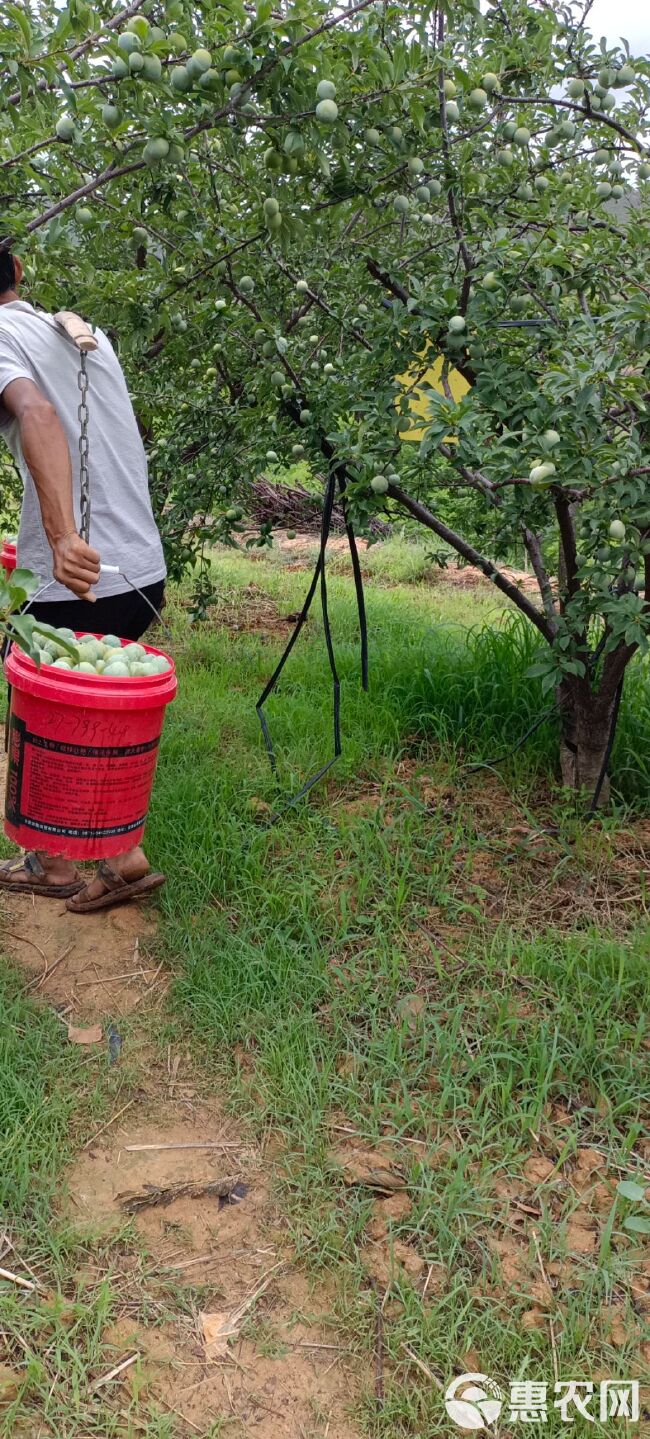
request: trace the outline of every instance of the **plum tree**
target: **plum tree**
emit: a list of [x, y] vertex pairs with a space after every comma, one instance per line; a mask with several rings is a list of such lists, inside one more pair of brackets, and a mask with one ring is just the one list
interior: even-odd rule
[[[483, 571], [540, 634], [540, 684], [557, 697], [563, 726], [562, 765], [566, 784], [593, 790], [605, 764], [624, 671], [650, 635], [650, 531], [647, 356], [650, 339], [646, 267], [650, 238], [649, 63], [595, 42], [579, 1], [501, 0], [498, 6], [351, 3], [334, 7], [326, 0], [295, 0], [287, 13], [259, 0], [255, 9], [133, 0], [120, 12], [110, 0], [86, 8], [44, 0], [30, 13], [10, 7], [3, 31], [5, 67], [0, 94], [4, 231], [24, 257], [33, 297], [46, 308], [77, 308], [117, 334], [149, 450], [155, 499], [173, 572], [179, 575], [205, 540], [229, 533], [225, 516], [272, 454], [286, 461], [298, 443], [315, 466], [335, 473], [352, 523], [363, 530], [376, 506], [413, 517]], [[442, 358], [441, 378], [415, 428], [408, 393], [395, 377], [418, 369], [425, 349]], [[512, 584], [500, 563], [524, 543], [538, 584], [538, 602]], [[449, 380], [453, 368], [466, 390], [456, 399]], [[92, 221], [79, 232], [79, 210], [92, 208]], [[216, 517], [197, 536], [196, 514]], [[135, 229], [145, 229], [148, 242], [133, 246]]]

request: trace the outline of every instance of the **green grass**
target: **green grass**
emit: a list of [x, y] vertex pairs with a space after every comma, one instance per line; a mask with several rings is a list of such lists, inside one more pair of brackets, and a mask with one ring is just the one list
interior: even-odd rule
[[[126, 1076], [108, 1069], [104, 1052], [88, 1051], [67, 1043], [66, 1026], [48, 1009], [26, 1000], [23, 981], [5, 961], [0, 963], [0, 1265], [39, 1286], [35, 1293], [0, 1278], [0, 1364], [11, 1368], [14, 1385], [0, 1371], [0, 1436], [4, 1439], [29, 1439], [36, 1434], [64, 1439], [136, 1439], [145, 1430], [150, 1439], [172, 1439], [174, 1423], [136, 1390], [132, 1401], [121, 1398], [120, 1411], [102, 1396], [94, 1397], [91, 1384], [116, 1363], [116, 1352], [107, 1342], [107, 1329], [119, 1306], [114, 1280], [121, 1279], [121, 1238], [87, 1233], [63, 1217], [64, 1169], [86, 1137], [98, 1129]], [[94, 1266], [106, 1276], [98, 1279], [91, 1272]]]
[[[491, 1242], [514, 1230], [503, 1184], [531, 1198], [522, 1169], [532, 1154], [548, 1152], [568, 1174], [579, 1146], [602, 1145], [611, 1192], [618, 1174], [637, 1170], [636, 1145], [648, 1096], [646, 1032], [650, 930], [614, 900], [611, 922], [600, 926], [601, 909], [570, 900], [614, 862], [623, 813], [586, 833], [549, 784], [555, 734], [550, 724], [489, 784], [487, 807], [462, 764], [506, 750], [542, 709], [538, 690], [522, 678], [534, 648], [522, 624], [485, 628], [481, 618], [501, 619], [492, 600], [404, 586], [368, 589], [372, 687], [366, 698], [359, 687], [356, 618], [349, 579], [332, 582], [333, 628], [343, 684], [344, 758], [310, 801], [268, 826], [269, 814], [330, 754], [331, 697], [320, 620], [311, 621], [270, 709], [282, 783], [271, 780], [253, 706], [280, 648], [268, 614], [295, 612], [306, 580], [276, 563], [219, 555], [216, 624], [190, 632], [175, 610], [182, 694], [169, 714], [149, 831], [152, 855], [174, 878], [162, 898], [162, 944], [177, 974], [175, 997], [241, 1113], [283, 1135], [284, 1202], [294, 1243], [310, 1264], [340, 1274], [340, 1320], [355, 1343], [372, 1348], [376, 1300], [362, 1263], [372, 1196], [344, 1185], [333, 1151], [343, 1124], [376, 1146], [391, 1139], [408, 1174], [412, 1211], [392, 1228], [425, 1263], [445, 1266], [444, 1292], [421, 1299], [419, 1286], [402, 1277], [385, 1331], [391, 1360], [383, 1415], [368, 1410], [368, 1423], [381, 1437], [451, 1432], [434, 1387], [404, 1360], [404, 1342], [446, 1383], [472, 1350], [495, 1378], [553, 1377], [550, 1328], [524, 1328], [539, 1272], [530, 1237], [524, 1246], [527, 1278], [514, 1286], [502, 1280]], [[623, 1373], [638, 1361], [630, 1282], [635, 1257], [620, 1231], [596, 1258], [566, 1260], [569, 1220], [581, 1201], [565, 1179], [559, 1197], [543, 1192], [537, 1239], [547, 1263], [569, 1262], [571, 1273], [553, 1307], [562, 1374]], [[640, 669], [629, 688], [619, 752], [629, 755], [635, 735], [648, 735], [646, 682]], [[539, 807], [561, 830], [547, 861], [536, 868], [526, 841], [509, 837], [516, 822], [535, 833]], [[629, 1326], [629, 1345], [615, 1350], [597, 1316], [614, 1295]], [[478, 861], [492, 863], [512, 889], [512, 912], [498, 917]], [[540, 898], [552, 885], [569, 887], [561, 926], [549, 923]], [[399, 1002], [416, 991], [425, 1004], [414, 1033], [400, 1016]], [[266, 615], [266, 629], [254, 631], [256, 606]]]
[[[499, 1381], [525, 1377], [553, 1381], [553, 1352], [546, 1308], [535, 1314], [539, 1267], [527, 1217], [512, 1199], [532, 1205], [541, 1261], [560, 1275], [550, 1310], [562, 1376], [639, 1374], [634, 1279], [640, 1256], [620, 1228], [621, 1209], [607, 1228], [617, 1177], [639, 1173], [638, 1140], [648, 1101], [647, 1036], [649, 927], [642, 922], [644, 892], [632, 843], [634, 811], [623, 808], [586, 830], [552, 781], [555, 729], [549, 722], [505, 765], [473, 774], [466, 766], [504, 754], [544, 708], [536, 684], [523, 678], [535, 646], [525, 625], [508, 622], [493, 597], [430, 587], [402, 549], [386, 549], [367, 595], [371, 650], [370, 694], [360, 690], [357, 616], [348, 574], [331, 580], [332, 621], [342, 684], [344, 754], [311, 798], [270, 824], [270, 816], [331, 753], [331, 686], [316, 608], [268, 709], [278, 756], [279, 781], [272, 778], [253, 706], [291, 629], [277, 618], [297, 611], [308, 579], [272, 554], [255, 560], [221, 552], [215, 561], [219, 600], [209, 624], [190, 626], [178, 595], [168, 606], [182, 686], [167, 719], [147, 840], [152, 860], [170, 876], [160, 901], [160, 949], [176, 976], [167, 1028], [195, 1036], [197, 1054], [235, 1112], [281, 1141], [273, 1177], [289, 1235], [306, 1266], [336, 1280], [339, 1332], [372, 1365], [380, 1291], [369, 1282], [369, 1226], [383, 1207], [369, 1189], [345, 1184], [338, 1150], [351, 1139], [394, 1156], [407, 1178], [410, 1207], [388, 1223], [382, 1256], [398, 1241], [425, 1270], [413, 1279], [400, 1270], [384, 1309], [384, 1405], [378, 1412], [370, 1383], [355, 1423], [377, 1439], [453, 1434], [434, 1384], [407, 1358], [404, 1344], [443, 1382], [476, 1364]], [[0, 1324], [24, 1381], [21, 1399], [0, 1420], [0, 1434], [19, 1434], [18, 1419], [38, 1412], [58, 1439], [137, 1434], [135, 1410], [120, 1428], [114, 1411], [89, 1403], [86, 1378], [110, 1367], [101, 1340], [113, 1306], [110, 1283], [86, 1287], [79, 1276], [84, 1245], [47, 1215], [86, 1102], [99, 1109], [107, 1085], [89, 1085], [83, 1058], [60, 1042], [60, 1020], [27, 1004], [9, 978], [3, 1004], [0, 1072], [4, 1199], [17, 1241], [69, 1314], [44, 1317], [42, 1301], [2, 1288]], [[650, 734], [646, 672], [638, 665], [628, 684], [615, 762], [619, 784], [640, 810], [648, 802], [642, 755]], [[597, 1211], [572, 1183], [576, 1153], [587, 1145], [603, 1153], [605, 1197]], [[599, 1225], [600, 1243], [589, 1256], [574, 1253], [575, 1218]], [[540, 1154], [552, 1158], [557, 1182], [532, 1184], [525, 1166]], [[628, 1342], [614, 1348], [603, 1315], [613, 1305], [625, 1322]], [[498, 1248], [515, 1244], [518, 1274], [504, 1279]], [[151, 1413], [147, 1434], [165, 1439], [174, 1426]], [[43, 1358], [43, 1325], [50, 1325], [55, 1362]], [[402, 1003], [415, 994], [421, 1006], [410, 1023]], [[423, 1278], [433, 1264], [436, 1274], [423, 1301]], [[554, 1411], [544, 1432], [565, 1432]]]

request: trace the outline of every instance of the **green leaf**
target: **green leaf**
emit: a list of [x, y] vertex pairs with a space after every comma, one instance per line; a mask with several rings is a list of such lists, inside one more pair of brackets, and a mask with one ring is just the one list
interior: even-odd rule
[[623, 1222], [623, 1228], [629, 1232], [643, 1234], [650, 1234], [650, 1217], [639, 1215], [629, 1215]]
[[645, 1198], [645, 1189], [643, 1185], [631, 1180], [622, 1180], [617, 1185], [617, 1192], [624, 1198], [633, 1202], [642, 1202]]

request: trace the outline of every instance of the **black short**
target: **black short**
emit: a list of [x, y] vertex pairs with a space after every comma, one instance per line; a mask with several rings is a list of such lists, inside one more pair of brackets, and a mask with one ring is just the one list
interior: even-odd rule
[[29, 613], [39, 620], [55, 627], [68, 627], [78, 633], [89, 632], [101, 634], [112, 634], [131, 641], [138, 641], [155, 618], [150, 605], [160, 611], [164, 600], [164, 580], [142, 588], [142, 594], [149, 600], [149, 604], [134, 590], [99, 598], [94, 602], [73, 599], [49, 602], [37, 602], [29, 608]]

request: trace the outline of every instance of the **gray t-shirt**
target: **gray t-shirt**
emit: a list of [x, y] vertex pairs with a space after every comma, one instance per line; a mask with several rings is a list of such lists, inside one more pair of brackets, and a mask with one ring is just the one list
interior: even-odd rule
[[[149, 494], [146, 457], [121, 367], [107, 336], [97, 328], [98, 348], [87, 356], [91, 503], [90, 542], [105, 564], [118, 565], [122, 574], [101, 576], [95, 592], [102, 597], [129, 591], [124, 575], [141, 588], [164, 578], [166, 572], [161, 542], [153, 516]], [[22, 377], [32, 380], [56, 409], [68, 440], [72, 463], [75, 516], [79, 524], [79, 352], [50, 316], [21, 300], [0, 305], [0, 431], [21, 471], [24, 492], [18, 543], [18, 563], [39, 575], [44, 583], [52, 578], [52, 556], [42, 525], [37, 493], [21, 449], [18, 423], [1, 403], [6, 385]], [[71, 600], [71, 591], [54, 583], [41, 596], [43, 602]]]

